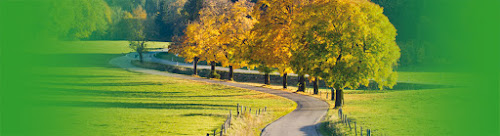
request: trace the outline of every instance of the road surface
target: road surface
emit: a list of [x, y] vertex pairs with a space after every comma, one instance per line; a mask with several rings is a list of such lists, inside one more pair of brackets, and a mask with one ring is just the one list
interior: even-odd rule
[[[267, 88], [259, 87], [236, 83], [230, 82], [212, 80], [204, 78], [200, 78], [189, 76], [158, 71], [154, 70], [136, 67], [131, 64], [132, 57], [126, 57], [131, 55], [121, 57], [115, 58], [110, 61], [111, 64], [131, 71], [144, 73], [158, 75], [174, 77], [193, 80], [211, 83], [221, 84], [225, 85], [258, 91], [271, 94], [277, 95], [291, 100], [297, 103], [297, 108], [290, 113], [282, 117], [268, 125], [263, 129], [261, 135], [264, 136], [320, 136], [321, 134], [317, 131], [319, 123], [323, 118], [326, 114], [329, 107], [327, 103], [319, 99], [308, 96], [277, 90]], [[145, 61], [150, 61], [152, 57], [148, 57]]]

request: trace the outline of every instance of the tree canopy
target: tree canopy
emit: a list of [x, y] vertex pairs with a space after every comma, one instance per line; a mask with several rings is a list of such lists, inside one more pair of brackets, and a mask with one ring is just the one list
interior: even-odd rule
[[289, 61], [292, 55], [290, 51], [291, 40], [290, 31], [291, 30], [290, 25], [292, 21], [291, 15], [293, 3], [291, 1], [269, 0], [262, 0], [257, 2], [252, 15], [258, 20], [251, 32], [251, 40], [248, 45], [249, 59], [251, 62], [264, 67], [274, 67], [279, 69], [278, 71], [283, 74], [291, 71], [289, 67]]
[[324, 80], [330, 86], [337, 89], [336, 102], [336, 106], [340, 106], [343, 95], [342, 90], [345, 88], [355, 89], [362, 85], [368, 86], [371, 81], [375, 81], [380, 89], [387, 87], [391, 88], [396, 84], [397, 74], [394, 69], [400, 56], [400, 50], [395, 40], [397, 34], [395, 28], [383, 13], [383, 8], [369, 1], [363, 0], [327, 0], [325, 1], [316, 1], [304, 7], [296, 16], [296, 20], [293, 25], [293, 34], [294, 45], [292, 51], [292, 56], [291, 63], [294, 70], [301, 73], [306, 73], [314, 77], [319, 77]]
[[[322, 77], [331, 86], [340, 89], [348, 87], [354, 89], [362, 85], [368, 86], [370, 80], [376, 81], [381, 89], [385, 86], [390, 87], [395, 85], [397, 76], [393, 69], [396, 65], [400, 55], [398, 46], [395, 41], [396, 34], [396, 30], [383, 13], [383, 9], [379, 6], [369, 1], [336, 0], [334, 1], [324, 1], [316, 4], [312, 4], [305, 9], [306, 14], [301, 15], [306, 18], [301, 20], [297, 26], [297, 42], [294, 51], [295, 56], [292, 60], [296, 64], [302, 64], [309, 68], [307, 73], [316, 76]], [[299, 69], [304, 66], [298, 65], [293, 65]]]
[[213, 1], [209, 3], [205, 3], [203, 8], [200, 11], [199, 19], [190, 23], [185, 30], [185, 34], [182, 38], [182, 44], [177, 44], [171, 47], [172, 52], [177, 53], [181, 56], [186, 58], [188, 61], [192, 61], [196, 57], [200, 58], [200, 60], [219, 62], [224, 66], [233, 66], [237, 68], [242, 66], [246, 66], [244, 55], [246, 51], [243, 45], [247, 38], [250, 29], [252, 28], [255, 21], [251, 18], [248, 17], [251, 11], [252, 4], [244, 0], [233, 3], [230, 1], [221, 0], [219, 1]]

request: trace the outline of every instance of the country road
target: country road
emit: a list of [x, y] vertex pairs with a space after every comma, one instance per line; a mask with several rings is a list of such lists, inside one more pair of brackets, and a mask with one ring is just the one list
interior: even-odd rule
[[[193, 64], [191, 63], [177, 62], [168, 60], [160, 59], [154, 57], [154, 54], [159, 52], [151, 52], [147, 53], [143, 53], [145, 54], [144, 60], [146, 61], [158, 63], [163, 64], [171, 65], [180, 67], [193, 68]], [[234, 68], [234, 73], [242, 73], [257, 74], [262, 73], [257, 70], [236, 69], [235, 69]], [[211, 66], [207, 65], [199, 65], [198, 64], [197, 69], [211, 69]], [[226, 67], [216, 66], [216, 70], [221, 71], [229, 71], [229, 68]], [[132, 57], [132, 59], [136, 59], [131, 56], [136, 56], [137, 53], [130, 53], [128, 56]], [[280, 75], [280, 73], [276, 72], [272, 72], [271, 75]], [[291, 73], [289, 73], [288, 76], [297, 76], [297, 74]], [[163, 52], [167, 52], [165, 51], [160, 51]]]
[[[126, 69], [130, 71], [145, 73], [150, 74], [174, 77], [192, 80], [219, 84], [241, 88], [253, 90], [276, 95], [289, 99], [297, 103], [297, 109], [273, 122], [264, 128], [261, 134], [263, 136], [319, 136], [321, 135], [317, 130], [319, 123], [323, 118], [326, 115], [329, 105], [325, 102], [316, 98], [311, 97], [294, 93], [287, 92], [283, 91], [260, 87], [253, 86], [231, 82], [220, 81], [183, 75], [164, 72], [149, 69], [141, 68], [134, 66], [130, 63], [133, 59], [132, 57], [123, 56], [123, 57], [114, 58], [109, 63], [118, 67]], [[165, 61], [164, 64], [173, 65], [174, 62]], [[150, 58], [144, 59], [147, 61], [151, 61], [152, 57], [148, 57]]]

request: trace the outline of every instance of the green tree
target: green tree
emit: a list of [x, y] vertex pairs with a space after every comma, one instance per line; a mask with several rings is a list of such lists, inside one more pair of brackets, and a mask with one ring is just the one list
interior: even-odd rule
[[325, 80], [328, 85], [334, 88], [332, 91], [336, 90], [335, 106], [338, 107], [342, 105], [343, 99], [343, 89], [348, 88], [355, 89], [362, 85], [368, 86], [371, 80], [377, 82], [380, 89], [394, 86], [396, 83], [397, 73], [392, 69], [396, 65], [400, 55], [400, 51], [395, 41], [396, 34], [396, 30], [383, 13], [383, 9], [379, 6], [369, 1], [337, 0], [332, 1], [318, 1], [306, 7], [297, 22], [294, 32], [294, 41], [292, 64], [295, 70], [306, 73], [313, 77], [319, 77]]

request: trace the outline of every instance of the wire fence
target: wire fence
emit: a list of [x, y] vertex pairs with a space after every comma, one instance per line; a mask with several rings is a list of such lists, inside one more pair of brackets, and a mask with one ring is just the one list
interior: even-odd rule
[[[347, 114], [346, 114], [342, 111], [341, 107], [338, 111], [339, 123], [341, 123], [346, 129], [347, 127], [346, 131], [356, 136], [372, 136], [374, 132], [375, 134], [384, 136], [387, 135], [377, 130], [371, 129], [366, 128], [368, 127], [363, 127], [363, 125], [357, 123], [353, 118], [349, 118]], [[335, 93], [333, 95], [331, 91], [319, 91], [317, 95], [322, 99], [328, 100], [332, 100], [332, 96], [335, 97]], [[314, 94], [314, 93], [313, 89], [306, 88], [305, 92], [310, 94]], [[335, 131], [336, 129], [332, 126], [331, 122], [328, 126], [330, 130]], [[337, 134], [334, 132], [332, 132], [332, 135]]]
[[[344, 130], [347, 132], [350, 132], [350, 135], [361, 136], [371, 136], [375, 133], [378, 135], [383, 136], [387, 135], [376, 130], [373, 130], [366, 127], [363, 127], [363, 125], [359, 124], [351, 118], [349, 118], [347, 114], [344, 114], [342, 109], [341, 107], [338, 111], [339, 122], [343, 127], [348, 128]], [[333, 131], [336, 131], [335, 126], [332, 125], [332, 123], [329, 123], [327, 127], [329, 127], [332, 132], [332, 136], [337, 133]]]
[[[222, 136], [227, 133], [227, 129], [230, 128], [231, 124], [232, 117], [231, 110], [229, 110], [229, 114], [226, 119], [225, 121], [222, 125], [219, 132], [217, 132], [217, 129], [214, 129], [213, 132], [213, 136], [217, 136], [215, 135], [219, 134], [219, 136]], [[207, 132], [206, 136], [210, 136], [212, 134], [208, 133]]]
[[[236, 107], [236, 117], [240, 117], [240, 116], [248, 114], [251, 115], [255, 114], [257, 117], [266, 112], [267, 112], [267, 106], [266, 106], [263, 108], [254, 108], [254, 111], [252, 111], [252, 108], [247, 106], [242, 106], [244, 105], [237, 104]], [[226, 119], [225, 121], [221, 126], [221, 127], [219, 131], [216, 131], [219, 129], [214, 129], [213, 132], [205, 134], [207, 135], [205, 136], [222, 136], [227, 134], [227, 130], [231, 127], [231, 123], [232, 119], [233, 119], [231, 110], [229, 110], [229, 114]]]

